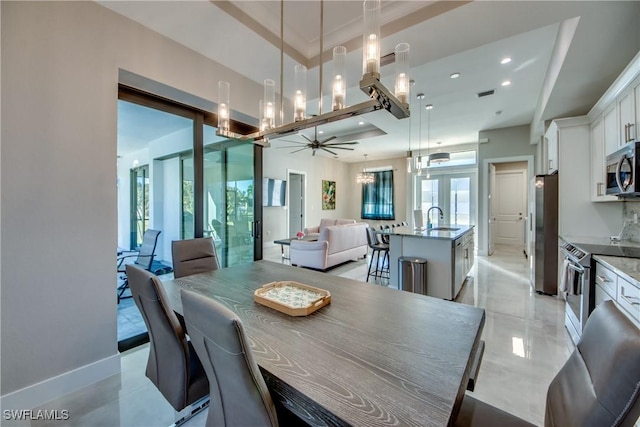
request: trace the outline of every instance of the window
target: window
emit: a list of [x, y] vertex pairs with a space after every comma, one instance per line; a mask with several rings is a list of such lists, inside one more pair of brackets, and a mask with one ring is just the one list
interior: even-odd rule
[[374, 176], [373, 183], [362, 185], [362, 199], [361, 218], [375, 220], [395, 220], [393, 197], [393, 170], [386, 171], [381, 171], [371, 172]]

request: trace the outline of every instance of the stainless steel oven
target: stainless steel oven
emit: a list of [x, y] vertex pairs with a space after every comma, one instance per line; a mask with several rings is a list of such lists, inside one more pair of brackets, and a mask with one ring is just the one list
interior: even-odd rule
[[568, 242], [561, 243], [561, 249], [564, 256], [563, 267], [561, 273], [561, 283], [560, 287], [566, 298], [566, 302], [565, 325], [571, 336], [574, 343], [577, 343], [581, 335], [587, 319], [594, 307], [594, 288], [591, 277], [592, 263], [592, 258], [591, 254], [580, 248], [579, 248]]

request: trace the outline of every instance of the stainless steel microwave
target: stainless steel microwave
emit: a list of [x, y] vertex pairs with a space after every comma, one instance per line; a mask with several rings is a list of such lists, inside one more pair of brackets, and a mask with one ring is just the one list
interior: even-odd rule
[[619, 197], [640, 197], [640, 169], [639, 165], [640, 157], [640, 141], [633, 141], [617, 151], [607, 156], [606, 161], [606, 194], [611, 195], [616, 195]]

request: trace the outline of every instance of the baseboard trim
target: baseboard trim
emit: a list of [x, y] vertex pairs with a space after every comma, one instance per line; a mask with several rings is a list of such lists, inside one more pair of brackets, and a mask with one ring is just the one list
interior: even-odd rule
[[119, 353], [114, 355], [35, 384], [31, 385], [19, 390], [0, 396], [0, 408], [4, 409], [33, 409], [53, 400], [73, 392], [111, 376], [120, 373], [121, 369]]

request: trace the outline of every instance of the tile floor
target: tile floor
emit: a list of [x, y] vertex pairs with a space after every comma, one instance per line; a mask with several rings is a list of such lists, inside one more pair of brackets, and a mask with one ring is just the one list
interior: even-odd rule
[[[477, 257], [471, 276], [458, 298], [459, 302], [486, 308], [486, 322], [483, 333], [486, 347], [474, 396], [538, 425], [543, 425], [545, 397], [548, 384], [573, 350], [573, 345], [564, 327], [564, 303], [557, 298], [537, 295], [529, 286], [528, 262], [520, 251], [505, 246], [498, 248], [492, 257]], [[65, 421], [21, 423], [3, 421], [2, 426], [115, 426], [150, 427], [171, 425], [177, 418], [174, 411], [144, 375], [148, 344], [123, 353], [121, 359], [122, 373], [35, 409], [65, 409], [69, 411], [69, 419]], [[362, 280], [366, 278], [366, 262], [362, 260], [337, 267], [327, 273]], [[280, 247], [265, 248], [265, 258], [280, 262]], [[206, 410], [184, 425], [190, 427], [205, 426]]]

